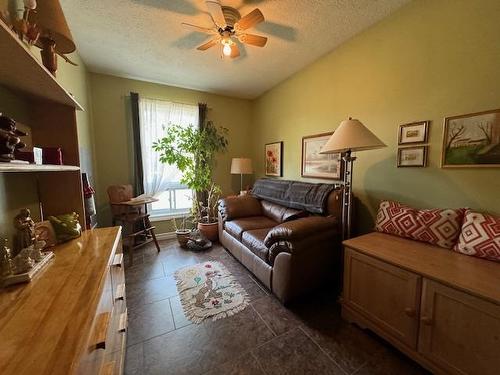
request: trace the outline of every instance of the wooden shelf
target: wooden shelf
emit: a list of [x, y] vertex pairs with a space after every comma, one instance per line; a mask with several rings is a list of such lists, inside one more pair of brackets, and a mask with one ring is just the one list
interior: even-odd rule
[[1, 19], [0, 21], [0, 55], [2, 58], [0, 64], [0, 84], [17, 91], [42, 99], [51, 101], [72, 107], [79, 110], [83, 110], [80, 104], [76, 101], [74, 97], [63, 88], [43, 65], [38, 61], [27, 47]]
[[0, 173], [11, 172], [56, 172], [77, 171], [81, 169], [77, 166], [59, 165], [46, 165], [26, 164], [8, 163], [4, 163], [0, 162]]

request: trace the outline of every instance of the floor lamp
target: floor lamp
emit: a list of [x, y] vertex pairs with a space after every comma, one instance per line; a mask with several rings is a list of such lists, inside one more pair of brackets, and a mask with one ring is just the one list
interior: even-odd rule
[[386, 147], [386, 145], [358, 120], [350, 118], [347, 120], [342, 121], [320, 152], [322, 154], [343, 153], [344, 171], [344, 190], [342, 214], [342, 235], [343, 239], [347, 239], [351, 237], [352, 201], [352, 183], [353, 163], [357, 158], [352, 156], [352, 152], [376, 149]]
[[234, 158], [232, 159], [231, 168], [231, 174], [240, 174], [240, 195], [242, 195], [243, 187], [243, 175], [246, 174], [252, 174], [253, 172], [252, 163], [251, 159], [247, 158]]

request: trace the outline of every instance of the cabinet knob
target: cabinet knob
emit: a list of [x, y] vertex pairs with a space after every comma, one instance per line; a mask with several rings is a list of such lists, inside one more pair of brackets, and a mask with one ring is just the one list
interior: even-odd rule
[[428, 325], [429, 325], [429, 326], [433, 324], [433, 320], [430, 317], [422, 316], [421, 319], [420, 319], [423, 324]]
[[404, 312], [408, 317], [414, 317], [416, 316], [416, 312], [415, 309], [411, 308], [406, 308], [405, 307]]

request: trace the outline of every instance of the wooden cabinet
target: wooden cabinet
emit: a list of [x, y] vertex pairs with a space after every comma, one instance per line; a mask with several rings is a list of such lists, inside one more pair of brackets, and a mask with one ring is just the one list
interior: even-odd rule
[[346, 268], [344, 291], [344, 298], [351, 305], [387, 332], [402, 342], [416, 349], [418, 330], [418, 314], [420, 302], [421, 276], [348, 249], [345, 256]]
[[496, 375], [500, 373], [500, 306], [483, 300], [439, 283], [429, 280], [424, 280], [422, 297], [421, 324], [419, 343], [419, 351], [426, 357], [451, 373], [486, 375]]
[[54, 251], [55, 257], [51, 264], [29, 284], [11, 286], [0, 290], [0, 375], [19, 374], [38, 374], [42, 375], [63, 374], [123, 374], [126, 345], [127, 314], [125, 286], [120, 287], [120, 299], [116, 293], [119, 283], [124, 283], [124, 267], [115, 261], [122, 252], [120, 227], [89, 230], [84, 232], [81, 237], [56, 247]]
[[342, 301], [342, 314], [344, 318], [379, 334], [409, 356], [436, 374], [458, 374], [491, 375], [500, 373], [500, 274], [500, 264], [462, 255], [449, 250], [379, 233], [371, 234], [345, 241], [344, 282]]

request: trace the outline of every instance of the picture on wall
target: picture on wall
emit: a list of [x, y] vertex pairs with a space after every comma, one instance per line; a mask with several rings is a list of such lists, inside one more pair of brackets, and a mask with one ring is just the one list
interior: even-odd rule
[[334, 132], [326, 133], [308, 136], [302, 138], [302, 177], [306, 177], [328, 179], [333, 179], [337, 180], [342, 179], [342, 161], [340, 153], [332, 154], [320, 154], [320, 151], [327, 142], [333, 133]]
[[398, 148], [398, 154], [397, 167], [425, 167], [427, 164], [427, 146], [414, 146], [416, 147]]
[[442, 152], [442, 167], [500, 167], [500, 109], [444, 118], [445, 119]]
[[404, 124], [399, 126], [398, 141], [399, 145], [411, 144], [422, 143], [426, 143], [428, 138], [429, 121], [422, 121], [418, 122]]
[[282, 166], [283, 168], [282, 162], [283, 142], [276, 142], [270, 143], [265, 145], [265, 175], [269, 176], [282, 177]]

